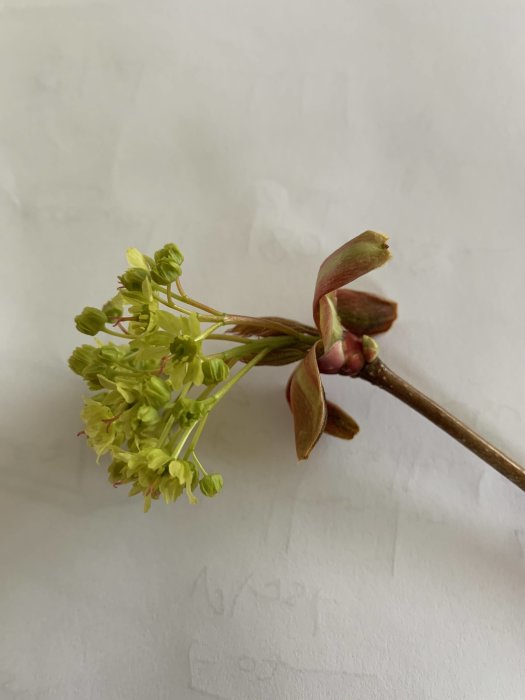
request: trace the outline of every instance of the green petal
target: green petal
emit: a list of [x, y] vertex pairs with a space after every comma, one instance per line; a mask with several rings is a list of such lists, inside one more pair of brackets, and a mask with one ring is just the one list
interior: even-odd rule
[[288, 389], [288, 398], [294, 421], [296, 449], [298, 458], [303, 459], [307, 458], [324, 430], [327, 418], [327, 412], [323, 388], [317, 363], [317, 348], [319, 340], [311, 349], [292, 375]]
[[192, 383], [197, 386], [200, 386], [203, 382], [204, 377], [202, 367], [202, 361], [199, 357], [195, 357], [192, 361], [187, 364], [187, 371], [185, 376], [184, 383]]
[[169, 474], [173, 477], [178, 479], [180, 484], [184, 486], [186, 479], [186, 463], [182, 460], [172, 460], [169, 464]]
[[126, 253], [127, 261], [130, 267], [135, 268], [140, 268], [144, 270], [148, 271], [148, 265], [144, 256], [137, 248], [128, 248]]
[[391, 257], [388, 248], [386, 235], [370, 231], [365, 231], [336, 250], [323, 262], [319, 270], [314, 297], [313, 312], [317, 324], [319, 319], [319, 301], [325, 295], [345, 285], [366, 273], [382, 265]]
[[344, 327], [356, 334], [360, 335], [367, 334], [367, 335], [380, 333], [388, 330], [397, 318], [397, 303], [368, 293], [346, 289], [338, 289], [334, 294], [337, 313]]
[[162, 471], [165, 464], [169, 461], [170, 457], [165, 451], [159, 448], [154, 448], [148, 453], [147, 458], [147, 463], [149, 468], [153, 471]]

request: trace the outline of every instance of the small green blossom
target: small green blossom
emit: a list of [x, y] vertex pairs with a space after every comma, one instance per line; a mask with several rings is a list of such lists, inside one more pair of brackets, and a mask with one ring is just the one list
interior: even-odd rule
[[113, 320], [122, 316], [123, 310], [123, 300], [121, 295], [117, 294], [111, 299], [103, 305], [102, 310], [105, 315], [109, 321], [113, 321]]
[[176, 245], [172, 244], [168, 244], [154, 254], [154, 265], [151, 271], [152, 279], [157, 283], [163, 285], [171, 284], [181, 275], [182, 271], [181, 266], [184, 259], [182, 254]]
[[183, 489], [178, 479], [172, 478], [168, 475], [164, 475], [159, 482], [159, 490], [165, 500], [166, 504], [173, 502], [183, 493]]
[[84, 334], [93, 336], [102, 330], [107, 322], [107, 318], [104, 312], [94, 307], [85, 307], [81, 313], [75, 317], [75, 323], [77, 330]]
[[115, 424], [115, 417], [110, 407], [104, 405], [98, 401], [86, 398], [84, 408], [81, 414], [83, 420], [85, 424], [85, 431], [89, 442], [99, 457], [109, 451], [114, 443], [121, 441], [123, 437]]
[[97, 352], [97, 358], [101, 361], [105, 363], [109, 366], [112, 366], [120, 362], [123, 357], [125, 353], [121, 348], [116, 346], [112, 344], [108, 344], [99, 348]]
[[188, 335], [182, 335], [177, 337], [176, 337], [170, 345], [170, 351], [175, 362], [187, 362], [193, 360], [199, 351], [199, 343], [190, 336]]
[[142, 285], [148, 276], [148, 271], [144, 269], [135, 267], [129, 269], [124, 273], [118, 277], [119, 280], [125, 289], [132, 292], [142, 291]]
[[95, 359], [97, 356], [97, 349], [92, 346], [84, 344], [76, 348], [73, 352], [68, 361], [69, 366], [77, 375], [83, 376], [86, 369]]
[[143, 405], [138, 408], [137, 415], [137, 419], [146, 424], [150, 424], [157, 423], [161, 417], [158, 412], [153, 406]]
[[160, 472], [164, 472], [164, 466], [168, 463], [170, 459], [170, 455], [163, 450], [159, 448], [154, 448], [148, 453], [147, 460], [148, 467], [153, 471]]
[[212, 359], [207, 359], [202, 362], [203, 382], [206, 385], [216, 385], [226, 380], [229, 375], [229, 366], [220, 358], [210, 358]]
[[211, 411], [217, 400], [215, 397], [199, 400], [195, 400], [190, 398], [182, 397], [176, 401], [173, 411], [177, 421], [182, 428], [186, 428], [191, 426], [204, 417]]
[[171, 397], [171, 387], [169, 382], [153, 376], [146, 380], [143, 391], [143, 395], [151, 406], [158, 409], [166, 405], [169, 401]]
[[193, 490], [198, 483], [198, 474], [195, 465], [191, 462], [187, 460], [180, 460], [176, 459], [171, 461], [169, 465], [169, 472], [172, 477], [178, 480], [181, 487], [184, 486], [187, 493], [188, 499], [192, 504], [197, 502], [197, 500], [193, 494]]
[[222, 489], [223, 485], [223, 479], [222, 475], [218, 474], [206, 474], [199, 482], [199, 487], [204, 496], [212, 497], [219, 493]]

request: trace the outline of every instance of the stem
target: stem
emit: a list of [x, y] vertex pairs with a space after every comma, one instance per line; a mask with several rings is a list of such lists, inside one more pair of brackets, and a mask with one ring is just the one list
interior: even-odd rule
[[130, 334], [125, 334], [114, 331], [105, 327], [101, 331], [105, 333], [115, 337], [122, 338], [129, 340], [134, 338], [135, 337]]
[[[178, 439], [176, 444], [173, 449], [173, 459], [178, 458], [190, 434], [195, 430], [194, 434], [190, 443], [185, 452], [185, 459], [194, 452], [196, 446], [208, 418], [208, 413], [201, 420], [184, 430]], [[214, 396], [219, 402], [243, 376], [265, 356], [272, 348], [263, 348], [259, 353], [225, 384], [221, 388]], [[198, 396], [198, 400], [204, 399], [212, 392], [214, 387], [210, 385]]]
[[165, 300], [154, 293], [153, 296], [158, 302], [171, 309], [187, 315], [192, 313], [190, 310], [173, 303], [172, 299]]
[[233, 386], [254, 366], [273, 348], [270, 347], [265, 347], [251, 360], [227, 382], [214, 395], [218, 402], [226, 393], [230, 391]]
[[[297, 338], [307, 342], [312, 338], [283, 323], [269, 319], [260, 318], [241, 315], [227, 315], [225, 319], [226, 324], [230, 324], [252, 326], [255, 328], [272, 329]], [[317, 340], [319, 336], [317, 334], [313, 336]]]
[[[155, 294], [153, 296], [158, 302], [171, 309], [187, 315], [189, 315], [193, 312], [178, 305], [167, 301]], [[197, 314], [198, 320], [204, 322], [217, 322], [218, 320], [223, 318], [223, 316], [217, 312], [217, 315], [212, 316], [201, 314]]]
[[424, 416], [483, 460], [525, 492], [525, 469], [518, 464], [427, 396], [422, 393], [392, 371], [378, 358], [364, 367], [359, 376], [363, 379], [393, 395]]
[[190, 454], [190, 455], [198, 468], [202, 471], [205, 476], [209, 475], [200, 462], [195, 452], [193, 450]]
[[278, 348], [285, 347], [292, 344], [292, 339], [288, 336], [277, 336], [254, 341], [250, 341], [250, 343], [234, 347], [222, 352], [209, 356], [212, 357], [220, 357], [225, 361], [242, 358], [246, 355], [250, 355], [257, 351], [266, 349], [268, 351]]
[[211, 335], [214, 331], [218, 329], [222, 326], [224, 325], [224, 321], [219, 321], [211, 326], [205, 331], [201, 334], [195, 338], [195, 341], [201, 341], [205, 339]]
[[201, 434], [202, 434], [205, 425], [208, 418], [209, 414], [206, 414], [200, 421], [198, 426], [186, 451], [185, 456], [186, 460], [190, 454], [194, 452], [196, 446]]
[[221, 313], [221, 312], [188, 296], [183, 290], [181, 285], [177, 284], [178, 291], [182, 293], [178, 294], [174, 294], [170, 288], [170, 295], [177, 300], [212, 315], [221, 317], [225, 315]]
[[173, 450], [172, 459], [177, 459], [181, 452], [187, 439], [195, 427], [196, 426], [192, 425], [185, 429], [184, 429], [178, 441]]
[[158, 442], [159, 446], [162, 447], [166, 440], [173, 425], [174, 421], [174, 416], [170, 415], [163, 429]]
[[203, 311], [211, 315], [221, 316], [221, 312], [205, 304], [201, 303], [194, 299], [190, 297], [186, 296], [178, 297], [177, 295], [178, 300]]
[[251, 338], [247, 338], [240, 336], [236, 336], [232, 334], [218, 334], [214, 333], [207, 336], [208, 340], [219, 340], [223, 341], [234, 342], [242, 344], [248, 344], [252, 342]]

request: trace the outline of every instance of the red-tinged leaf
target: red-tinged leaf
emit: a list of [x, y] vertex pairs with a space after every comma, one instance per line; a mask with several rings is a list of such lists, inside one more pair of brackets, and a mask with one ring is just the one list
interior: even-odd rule
[[333, 293], [338, 315], [343, 326], [357, 335], [381, 333], [389, 329], [397, 317], [397, 303], [368, 293], [346, 289], [339, 289]]
[[344, 365], [346, 360], [344, 343], [343, 339], [335, 342], [329, 350], [318, 358], [318, 363], [319, 371], [324, 374], [338, 374]]
[[335, 437], [348, 440], [353, 438], [359, 431], [359, 427], [355, 420], [342, 409], [334, 403], [326, 401], [327, 411], [327, 421], [324, 432]]
[[318, 341], [311, 349], [293, 373], [287, 388], [287, 396], [293, 416], [294, 422], [296, 450], [298, 459], [306, 459], [309, 455], [324, 430], [327, 419], [327, 411], [323, 388], [317, 362], [317, 351]]
[[328, 353], [335, 344], [341, 341], [344, 332], [344, 328], [339, 320], [336, 309], [334, 298], [332, 294], [328, 294], [319, 299], [319, 329], [322, 337], [324, 353]]
[[314, 297], [313, 310], [315, 320], [317, 325], [319, 320], [319, 301], [325, 295], [345, 285], [366, 273], [384, 264], [390, 257], [387, 243], [388, 237], [383, 234], [371, 231], [365, 231], [333, 252], [322, 264], [319, 270]]

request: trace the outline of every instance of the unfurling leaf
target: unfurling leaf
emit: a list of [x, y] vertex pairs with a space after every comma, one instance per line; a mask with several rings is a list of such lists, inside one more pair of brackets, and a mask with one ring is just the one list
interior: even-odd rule
[[327, 401], [327, 421], [324, 432], [332, 436], [342, 439], [352, 439], [359, 431], [359, 427], [355, 420], [342, 409], [334, 403]]
[[368, 293], [347, 289], [339, 289], [333, 292], [338, 315], [344, 327], [356, 334], [377, 334], [388, 330], [397, 318], [397, 303]]
[[311, 349], [292, 375], [289, 385], [289, 401], [294, 420], [296, 451], [299, 459], [306, 459], [316, 444], [325, 427], [327, 416], [326, 405], [316, 355], [319, 340]]
[[317, 324], [319, 317], [319, 301], [325, 295], [345, 285], [372, 270], [384, 264], [391, 257], [387, 243], [388, 237], [383, 234], [371, 231], [365, 231], [333, 252], [320, 266], [314, 296], [313, 308], [314, 318]]

